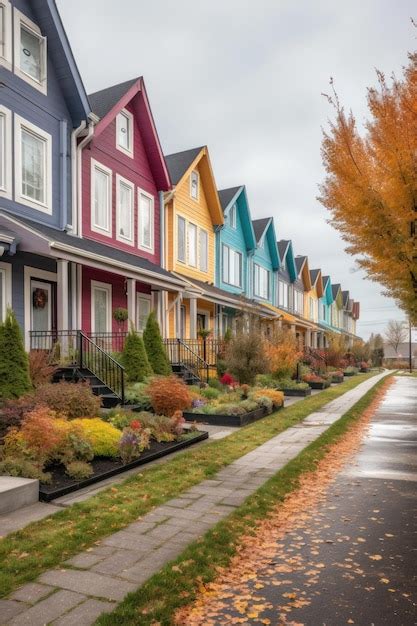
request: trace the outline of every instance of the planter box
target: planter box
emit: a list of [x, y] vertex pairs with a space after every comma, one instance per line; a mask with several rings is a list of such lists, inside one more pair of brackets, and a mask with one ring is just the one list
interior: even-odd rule
[[284, 393], [285, 396], [291, 396], [306, 397], [311, 395], [311, 387], [307, 388], [309, 389], [284, 389], [280, 390]]
[[356, 372], [344, 372], [344, 376], [346, 377], [350, 377], [356, 375]]
[[331, 382], [336, 384], [343, 383], [344, 381], [344, 377], [342, 376], [334, 376], [331, 378]]
[[[195, 421], [213, 425], [234, 427], [243, 426], [260, 419], [271, 413], [264, 408], [260, 408], [242, 415], [234, 415], [214, 414], [210, 415], [202, 413], [198, 413], [184, 412], [183, 416], [188, 421], [195, 422]], [[278, 409], [271, 411], [274, 412]]]
[[45, 484], [41, 483], [39, 487], [39, 499], [47, 502], [55, 499], [126, 471], [147, 463], [181, 449], [185, 448], [208, 438], [208, 432], [198, 431], [194, 437], [181, 441], [163, 443], [152, 442], [150, 448], [142, 453], [139, 458], [127, 464], [123, 464], [120, 459], [116, 459], [100, 457], [96, 457], [92, 462], [94, 473], [91, 477], [78, 481], [67, 476], [62, 465], [47, 469], [52, 475], [52, 484]]
[[330, 381], [325, 381], [321, 382], [308, 382], [308, 383], [311, 388], [312, 389], [319, 390], [323, 390], [329, 387], [330, 387]]
[[362, 373], [366, 373], [370, 372], [370, 368], [360, 368], [360, 372]]

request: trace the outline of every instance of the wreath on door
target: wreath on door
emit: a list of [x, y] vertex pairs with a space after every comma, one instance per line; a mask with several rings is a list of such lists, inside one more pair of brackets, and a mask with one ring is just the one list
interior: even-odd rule
[[41, 288], [36, 288], [33, 293], [33, 304], [34, 308], [39, 309], [44, 309], [48, 301], [48, 294], [46, 290]]

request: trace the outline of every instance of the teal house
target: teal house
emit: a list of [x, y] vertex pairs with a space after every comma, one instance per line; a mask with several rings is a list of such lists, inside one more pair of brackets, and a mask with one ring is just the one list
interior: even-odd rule
[[263, 218], [252, 221], [256, 242], [256, 249], [249, 257], [249, 289], [250, 297], [257, 301], [272, 305], [276, 305], [276, 274], [280, 267], [280, 261], [274, 225], [273, 218]]
[[[332, 287], [331, 280], [330, 276], [322, 276], [323, 284], [323, 295], [320, 299], [319, 304], [319, 326], [325, 330], [332, 330], [332, 305], [334, 300]], [[323, 340], [323, 344], [325, 341], [325, 334], [321, 333]], [[321, 345], [318, 347], [326, 347], [325, 345]]]

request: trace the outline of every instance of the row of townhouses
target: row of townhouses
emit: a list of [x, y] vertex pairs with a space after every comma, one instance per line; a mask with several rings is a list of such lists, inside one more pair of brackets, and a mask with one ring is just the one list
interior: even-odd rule
[[24, 332], [26, 348], [40, 347], [40, 338], [79, 331], [94, 340], [126, 330], [128, 321], [121, 325], [113, 316], [115, 309], [126, 308], [131, 322], [141, 331], [151, 310], [155, 310], [164, 337], [194, 341], [202, 329], [211, 330], [213, 337], [221, 337], [243, 311], [262, 319], [268, 331], [276, 324], [290, 327], [304, 346], [325, 347], [331, 333], [341, 333], [354, 340], [360, 304], [320, 269], [311, 269], [308, 257], [296, 255], [290, 240], [280, 239], [272, 218], [252, 219], [247, 191], [244, 185], [218, 191], [206, 145], [169, 155], [163, 155], [142, 76], [87, 96], [54, 0], [0, 0], [0, 318], [11, 305]]

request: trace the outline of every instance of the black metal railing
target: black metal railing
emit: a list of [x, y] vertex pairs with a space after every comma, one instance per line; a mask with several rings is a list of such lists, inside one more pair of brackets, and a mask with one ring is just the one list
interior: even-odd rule
[[55, 330], [49, 331], [29, 331], [30, 343], [30, 351], [41, 351], [46, 353], [51, 363], [65, 365], [76, 365], [78, 360], [78, 335], [79, 331], [75, 330], [59, 331]]
[[171, 365], [178, 365], [186, 368], [199, 379], [206, 382], [210, 379], [210, 371], [214, 366], [207, 362], [184, 341], [180, 339], [165, 339], [164, 342]]
[[114, 332], [92, 332], [84, 333], [97, 345], [107, 352], [112, 353], [119, 353], [123, 352], [124, 347], [126, 338], [128, 333], [125, 331], [118, 331]]
[[83, 332], [79, 331], [78, 362], [80, 369], [86, 368], [90, 371], [124, 403], [125, 397], [125, 388], [124, 367], [107, 352], [95, 343], [91, 338], [87, 337]]

